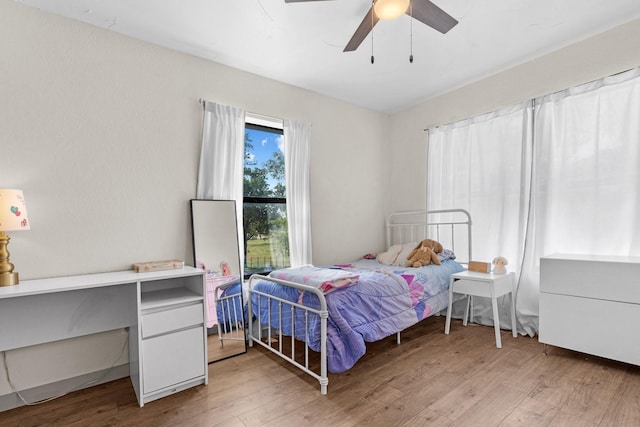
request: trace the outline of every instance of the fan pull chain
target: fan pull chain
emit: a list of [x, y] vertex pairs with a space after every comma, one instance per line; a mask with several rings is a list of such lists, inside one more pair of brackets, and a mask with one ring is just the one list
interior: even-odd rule
[[372, 46], [371, 53], [371, 64], [374, 64], [374, 60], [373, 47], [373, 32], [372, 30], [371, 41], [371, 48]]
[[[374, 64], [373, 43], [373, 39], [374, 21], [374, 15], [373, 10], [372, 8], [371, 19], [371, 64]], [[373, 1], [372, 4], [374, 4]]]
[[413, 30], [412, 32], [413, 22], [412, 7], [413, 1], [411, 1], [410, 4], [409, 8], [410, 24], [410, 52], [409, 61], [412, 65], [413, 61]]

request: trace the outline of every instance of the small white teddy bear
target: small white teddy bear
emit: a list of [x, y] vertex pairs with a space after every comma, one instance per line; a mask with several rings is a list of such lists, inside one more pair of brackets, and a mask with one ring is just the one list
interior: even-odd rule
[[493, 271], [494, 274], [506, 274], [507, 272], [506, 267], [504, 266], [508, 265], [508, 263], [507, 259], [501, 256], [497, 256], [499, 257], [494, 258], [493, 262], [494, 266]]

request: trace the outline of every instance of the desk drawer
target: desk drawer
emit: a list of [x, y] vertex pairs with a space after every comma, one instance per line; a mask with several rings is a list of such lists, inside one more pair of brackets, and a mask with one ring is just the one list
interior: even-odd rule
[[142, 337], [146, 338], [204, 323], [203, 304], [199, 303], [175, 308], [168, 308], [163, 310], [145, 314], [142, 315]]
[[493, 284], [489, 282], [482, 282], [471, 280], [463, 279], [458, 280], [454, 280], [452, 289], [454, 293], [464, 294], [468, 294], [476, 296], [487, 297], [491, 297], [491, 288]]
[[206, 366], [204, 340], [204, 326], [200, 326], [178, 332], [143, 340], [143, 393], [147, 394], [205, 375]]

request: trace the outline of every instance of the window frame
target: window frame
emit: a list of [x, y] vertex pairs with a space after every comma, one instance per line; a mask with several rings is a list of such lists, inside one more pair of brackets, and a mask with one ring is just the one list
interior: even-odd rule
[[[283, 126], [277, 127], [278, 123], [276, 119], [265, 120], [264, 116], [257, 117], [252, 120], [252, 116], [247, 115], [245, 122], [245, 133], [247, 129], [273, 133], [279, 135], [284, 136], [284, 131]], [[286, 215], [287, 197], [266, 197], [244, 196], [244, 188], [243, 190], [242, 210], [243, 214], [242, 219], [244, 223], [244, 208], [245, 204], [284, 204]], [[247, 279], [253, 274], [264, 274], [269, 272], [270, 270], [265, 269], [262, 271], [247, 273], [247, 260], [245, 257], [243, 269], [245, 270], [244, 278]], [[266, 124], [273, 124], [273, 127]], [[289, 258], [289, 253], [287, 253], [287, 258]], [[243, 168], [243, 175], [244, 173], [244, 166]]]

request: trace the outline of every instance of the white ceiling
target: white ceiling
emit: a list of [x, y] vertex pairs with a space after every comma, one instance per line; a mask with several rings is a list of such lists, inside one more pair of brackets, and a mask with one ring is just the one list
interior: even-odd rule
[[[394, 21], [380, 21], [373, 31], [373, 52], [376, 62], [371, 65], [372, 41], [368, 36], [357, 51], [344, 54], [342, 50], [370, 7], [371, 0], [340, 0], [285, 4], [283, 0], [15, 0], [21, 3], [173, 49], [188, 53], [378, 111], [392, 112], [412, 105], [640, 17], [640, 0], [432, 0], [441, 8], [458, 20], [459, 24], [444, 35], [405, 15]], [[409, 63], [411, 30], [413, 34], [413, 64]]]

